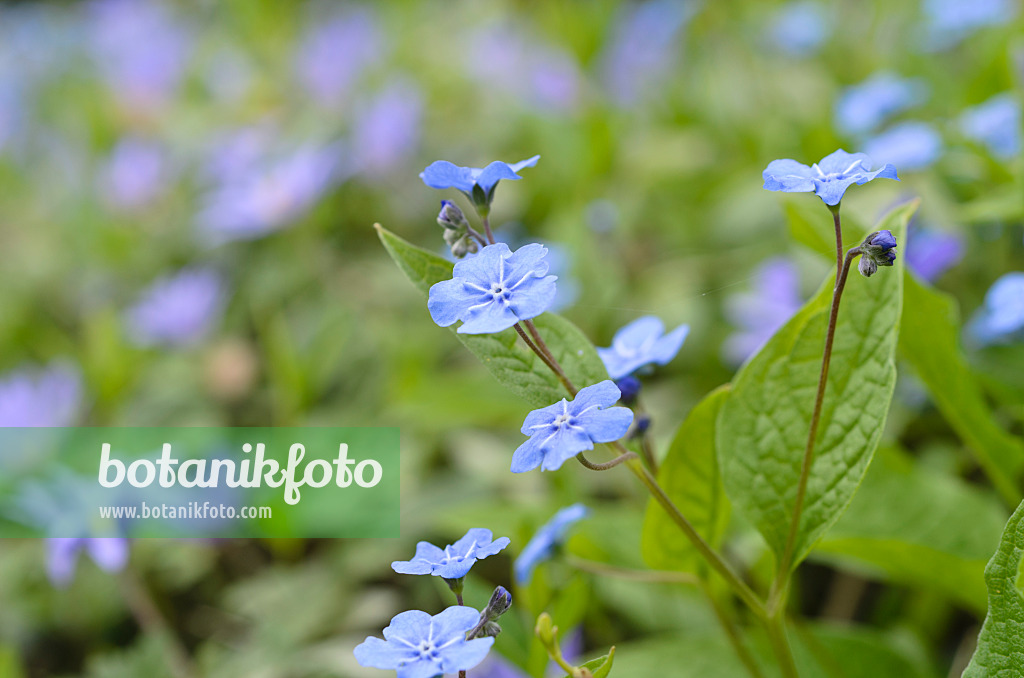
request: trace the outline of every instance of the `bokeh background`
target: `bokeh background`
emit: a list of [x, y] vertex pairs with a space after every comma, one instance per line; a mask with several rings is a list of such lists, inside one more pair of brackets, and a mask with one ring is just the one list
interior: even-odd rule
[[[387, 257], [372, 226], [375, 221], [425, 248], [445, 252], [436, 218], [439, 198], [462, 199], [426, 188], [416, 175], [436, 158], [471, 166], [542, 155], [538, 165], [499, 186], [491, 221], [508, 240], [548, 242], [557, 261], [561, 310], [601, 346], [625, 323], [648, 313], [692, 329], [681, 354], [645, 385], [654, 438], [663, 447], [690, 406], [734, 371], [819, 286], [831, 263], [805, 245], [830, 229], [830, 217], [813, 196], [763, 192], [760, 171], [775, 157], [810, 163], [840, 147], [896, 164], [903, 180], [851, 189], [843, 203], [848, 235], [869, 227], [890, 205], [917, 195], [924, 200], [904, 247], [910, 267], [960, 302], [965, 350], [1003, 425], [1019, 435], [1024, 421], [1024, 275], [1024, 249], [1020, 87], [1024, 74], [1024, 21], [1014, 0], [754, 1], [348, 2], [98, 0], [0, 3], [0, 426], [384, 425], [402, 428], [403, 537], [399, 540], [134, 542], [125, 568], [82, 551], [72, 575], [54, 578], [53, 552], [37, 540], [0, 542], [0, 676], [177, 676], [188, 667], [209, 676], [368, 676], [381, 673], [356, 667], [350, 649], [405, 608], [439, 611], [451, 595], [436, 581], [394, 576], [388, 563], [411, 557], [416, 540], [450, 543], [474, 526], [512, 537], [512, 547], [476, 566], [469, 604], [484, 605], [488, 587], [511, 584], [510, 562], [535, 529], [563, 505], [582, 500], [595, 511], [568, 544], [573, 554], [619, 567], [640, 567], [638, 536], [645, 498], [622, 473], [589, 474], [579, 468], [513, 477], [507, 469], [527, 407], [498, 384], [427, 314], [424, 301]], [[575, 632], [587, 656], [619, 644], [624, 676], [651, 638], [704, 637], [715, 622], [692, 590], [585, 573], [555, 561], [510, 616], [494, 651], [518, 667], [473, 671], [480, 677], [544, 672], [530, 656], [530, 605], [562, 590], [559, 625]], [[808, 616], [861, 622], [924, 675], [940, 676], [966, 661], [982, 610], [881, 572], [817, 561], [804, 569], [799, 599]], [[947, 477], [989, 509], [992, 494], [967, 451], [904, 365], [884, 444]], [[732, 556], [763, 575], [767, 556], [749, 527], [735, 525]], [[983, 533], [979, 563], [995, 548], [999, 524]]]

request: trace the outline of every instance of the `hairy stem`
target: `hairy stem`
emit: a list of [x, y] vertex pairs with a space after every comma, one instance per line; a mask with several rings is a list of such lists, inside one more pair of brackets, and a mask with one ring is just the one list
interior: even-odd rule
[[591, 470], [600, 471], [611, 469], [627, 461], [639, 457], [633, 451], [626, 451], [610, 461], [602, 463], [595, 463], [588, 460], [581, 451], [575, 456], [583, 466]]
[[565, 372], [547, 346], [531, 319], [522, 322], [529, 332], [537, 348], [547, 358], [547, 362], [556, 375], [570, 393], [575, 396], [578, 390], [569, 379]]
[[781, 610], [768, 619], [767, 628], [769, 641], [780, 667], [783, 678], [800, 678], [798, 673], [786, 633], [784, 615]]
[[536, 329], [528, 320], [523, 323], [516, 323], [514, 327], [519, 335], [530, 349], [534, 352], [555, 375], [563, 386], [571, 395], [575, 396], [578, 391], [565, 374], [562, 368], [548, 350], [542, 350], [527, 334], [523, 329], [522, 324], [529, 323], [529, 326], [533, 328], [533, 333], [536, 333]]
[[859, 247], [854, 247], [847, 254], [834, 289], [824, 349], [815, 402], [801, 468], [790, 526], [786, 544], [773, 587], [773, 608], [784, 605], [790, 572], [794, 557], [794, 550], [806, 495], [807, 485], [814, 456], [814, 445], [819, 425], [824, 399], [841, 298], [847, 279], [851, 263], [861, 252]]
[[489, 222], [489, 216], [482, 216], [481, 218], [485, 231], [487, 240], [489, 244], [495, 244], [496, 242], [491, 228]]
[[482, 246], [486, 246], [490, 243], [477, 231], [470, 225], [467, 224], [467, 233], [472, 237]]

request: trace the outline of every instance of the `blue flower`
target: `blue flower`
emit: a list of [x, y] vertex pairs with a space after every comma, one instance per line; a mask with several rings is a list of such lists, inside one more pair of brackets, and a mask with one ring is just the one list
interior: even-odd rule
[[355, 114], [351, 136], [351, 152], [354, 166], [365, 175], [372, 179], [377, 179], [406, 165], [410, 155], [414, 153], [419, 142], [423, 103], [421, 92], [412, 84], [398, 79], [385, 88], [365, 105], [358, 108]]
[[483, 168], [461, 167], [447, 161], [434, 161], [419, 175], [427, 186], [437, 189], [455, 188], [461, 191], [479, 208], [486, 209], [491, 203], [496, 186], [501, 179], [517, 180], [522, 178], [516, 173], [525, 168], [535, 166], [541, 156], [537, 155], [531, 158], [512, 164], [496, 161]]
[[214, 270], [206, 268], [184, 269], [173, 276], [159, 279], [145, 291], [142, 297], [127, 313], [127, 320], [131, 341], [139, 346], [186, 346], [195, 344], [207, 336], [215, 323], [225, 301], [224, 285], [221, 278]]
[[653, 316], [644, 316], [621, 328], [614, 336], [611, 347], [598, 347], [597, 351], [611, 378], [616, 380], [631, 374], [643, 367], [652, 363], [664, 365], [673, 359], [679, 351], [688, 334], [689, 329], [688, 325], [681, 325], [668, 334], [664, 335], [664, 326], [661, 320]]
[[1012, 158], [1020, 152], [1022, 144], [1021, 127], [1022, 110], [1020, 101], [1009, 92], [994, 96], [985, 102], [965, 111], [960, 118], [960, 128], [967, 137], [984, 145], [993, 155], [1003, 158]]
[[802, 306], [799, 281], [799, 270], [792, 261], [780, 257], [766, 261], [755, 272], [754, 290], [730, 296], [725, 303], [724, 312], [729, 321], [740, 330], [727, 338], [722, 350], [725, 360], [737, 366], [761, 348], [777, 330], [789, 320]]
[[808, 56], [817, 52], [829, 36], [831, 29], [828, 19], [820, 4], [806, 1], [790, 2], [777, 12], [770, 26], [769, 33], [771, 40], [778, 49], [793, 56]]
[[81, 406], [82, 380], [79, 371], [70, 365], [62, 363], [54, 363], [43, 369], [20, 369], [9, 373], [0, 378], [0, 427], [60, 427], [73, 425]]
[[924, 11], [926, 16], [927, 46], [932, 49], [943, 49], [951, 47], [979, 28], [1004, 24], [1012, 20], [1016, 12], [1016, 3], [1012, 0], [925, 0]]
[[47, 538], [47, 573], [54, 586], [66, 586], [73, 578], [79, 553], [84, 550], [101, 569], [107, 572], [117, 572], [123, 569], [127, 563], [129, 555], [128, 540], [120, 537], [105, 537], [101, 538]]
[[876, 272], [878, 266], [893, 266], [897, 255], [895, 249], [898, 243], [890, 230], [881, 230], [868, 235], [860, 246], [862, 253], [858, 266], [859, 272], [866, 277], [870, 277]]
[[510, 541], [506, 536], [492, 541], [492, 531], [481, 528], [473, 528], [468, 531], [466, 535], [453, 544], [441, 549], [425, 541], [419, 542], [413, 559], [409, 561], [396, 561], [392, 563], [393, 570], [398, 573], [420, 575], [428, 574], [448, 579], [460, 579], [468, 573], [476, 561], [498, 553], [506, 547]]
[[766, 190], [789, 192], [814, 192], [829, 206], [838, 205], [848, 187], [854, 184], [860, 185], [877, 178], [888, 178], [899, 180], [894, 165], [888, 164], [877, 170], [870, 170], [872, 160], [864, 153], [850, 154], [840, 148], [817, 163], [809, 167], [790, 159], [773, 160], [763, 172], [764, 186]]
[[457, 320], [464, 321], [457, 333], [472, 334], [495, 333], [511, 327], [520, 321], [538, 316], [550, 307], [556, 294], [555, 276], [546, 275], [549, 267], [544, 258], [548, 250], [539, 244], [529, 244], [513, 252], [502, 242], [483, 248], [476, 256], [459, 261], [454, 266], [452, 280], [438, 282], [430, 288], [428, 296], [428, 309], [435, 323], [442, 327], [450, 326]]
[[905, 79], [888, 72], [881, 72], [857, 85], [846, 88], [837, 100], [835, 112], [835, 124], [842, 132], [852, 135], [862, 135], [870, 132], [891, 116], [924, 101], [927, 97], [927, 86], [921, 79]]
[[915, 273], [926, 281], [933, 282], [947, 270], [958, 263], [963, 257], [965, 249], [964, 238], [959, 234], [921, 228], [914, 228], [909, 232], [905, 251], [906, 263]]
[[294, 67], [296, 78], [307, 94], [323, 107], [338, 107], [350, 99], [349, 95], [353, 87], [367, 68], [382, 57], [384, 50], [384, 41], [375, 15], [365, 8], [344, 10], [331, 17], [314, 16], [304, 34], [300, 39], [294, 58]]
[[165, 150], [160, 144], [136, 137], [128, 137], [118, 142], [102, 170], [100, 181], [100, 190], [107, 203], [114, 209], [125, 211], [137, 210], [150, 204], [164, 191], [169, 179], [168, 163]]
[[566, 534], [571, 526], [588, 515], [589, 509], [581, 504], [575, 504], [560, 510], [543, 526], [536, 533], [523, 549], [514, 562], [515, 580], [521, 585], [529, 584], [533, 571], [540, 562], [549, 558], [555, 547], [563, 541]]
[[541, 466], [542, 470], [557, 470], [566, 461], [580, 452], [593, 449], [594, 443], [612, 442], [621, 438], [627, 431], [633, 419], [633, 411], [623, 407], [610, 407], [620, 399], [620, 391], [610, 379], [581, 389], [571, 403], [563, 399], [559, 402], [544, 408], [532, 411], [525, 419], [521, 432], [531, 437], [515, 451], [511, 466], [512, 473], [521, 473]]
[[998, 279], [987, 292], [983, 307], [971, 322], [968, 329], [975, 339], [985, 344], [1018, 340], [1024, 337], [1024, 272], [1011, 272]]
[[359, 664], [366, 667], [397, 670], [397, 678], [432, 678], [439, 675], [472, 669], [484, 659], [494, 642], [493, 637], [466, 639], [466, 634], [476, 626], [479, 618], [479, 611], [463, 606], [453, 606], [432, 617], [428, 613], [417, 610], [403, 612], [393, 617], [389, 626], [383, 630], [384, 640], [371, 636], [355, 648], [354, 653]]
[[899, 167], [903, 170], [916, 170], [926, 168], [938, 159], [943, 149], [942, 139], [937, 131], [930, 125], [920, 122], [904, 122], [894, 126], [865, 142], [864, 150], [867, 155], [883, 163], [889, 163]]

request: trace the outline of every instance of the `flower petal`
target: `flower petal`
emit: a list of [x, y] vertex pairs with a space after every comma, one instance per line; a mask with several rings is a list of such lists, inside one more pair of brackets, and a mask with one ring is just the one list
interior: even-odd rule
[[519, 320], [529, 320], [542, 314], [550, 308], [557, 294], [556, 277], [552, 275], [541, 278], [533, 278], [524, 283], [511, 294], [510, 301], [510, 308]]
[[464, 168], [447, 161], [434, 161], [419, 175], [427, 186], [437, 189], [456, 188], [467, 193], [472, 191], [473, 181], [469, 168]]
[[433, 321], [441, 327], [448, 327], [461, 318], [466, 309], [480, 303], [484, 303], [488, 297], [482, 293], [467, 286], [464, 280], [454, 279], [435, 283], [428, 292], [428, 310]]
[[583, 411], [595, 407], [607, 407], [612, 405], [620, 399], [622, 393], [612, 380], [606, 380], [596, 384], [588, 386], [580, 390], [569, 407], [569, 412], [575, 416], [579, 416]]
[[513, 180], [517, 180], [521, 178], [508, 164], [500, 161], [495, 161], [486, 166], [476, 178], [476, 184], [480, 186], [485, 192], [489, 192], [501, 179]]
[[500, 332], [515, 325], [519, 320], [511, 308], [498, 301], [493, 301], [467, 309], [462, 316], [464, 324], [458, 328], [457, 333], [464, 334], [480, 334]]
[[514, 453], [511, 465], [511, 472], [516, 473], [522, 473], [538, 467], [543, 461], [543, 453], [539, 444], [543, 438], [535, 435], [518, 447]]
[[433, 616], [430, 621], [430, 635], [436, 644], [443, 644], [455, 638], [463, 637], [468, 631], [474, 627], [479, 619], [479, 612], [467, 606], [454, 605]]
[[618, 440], [626, 434], [634, 418], [634, 414], [630, 409], [623, 407], [612, 407], [604, 410], [593, 410], [582, 415], [577, 420], [578, 424], [584, 428], [591, 439], [595, 442], [603, 443]]
[[354, 648], [354, 654], [357, 661], [361, 666], [388, 670], [397, 668], [403, 664], [413, 660], [419, 655], [413, 648], [397, 643], [391, 643], [370, 635], [365, 641]]
[[491, 530], [483, 528], [472, 528], [461, 538], [451, 545], [449, 552], [458, 555], [465, 556], [469, 556], [473, 555], [477, 544], [488, 544], [492, 541], [493, 535]]
[[658, 340], [650, 353], [651, 360], [661, 365], [664, 365], [671, 361], [679, 352], [689, 332], [689, 326], [684, 324], [676, 328], [671, 332]]
[[482, 662], [496, 639], [492, 637], [478, 638], [452, 646], [441, 651], [441, 666], [445, 673], [452, 673], [472, 669]]

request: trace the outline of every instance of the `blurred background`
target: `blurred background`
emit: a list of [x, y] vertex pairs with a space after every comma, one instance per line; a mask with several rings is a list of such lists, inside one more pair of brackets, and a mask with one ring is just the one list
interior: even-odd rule
[[[561, 506], [581, 500], [594, 510], [567, 545], [578, 557], [623, 568], [641, 567], [638, 534], [646, 499], [624, 473], [588, 474], [579, 467], [513, 477], [507, 470], [527, 406], [505, 390], [427, 314], [424, 301], [385, 254], [371, 225], [376, 222], [424, 248], [445, 253], [436, 217], [439, 199], [463, 196], [427, 189], [416, 175], [434, 159], [475, 167], [541, 155], [538, 165], [499, 185], [491, 220], [510, 242], [545, 241], [555, 254], [561, 311], [602, 347], [623, 324], [648, 313], [692, 329], [680, 355], [644, 386], [654, 437], [662, 451], [685, 413], [707, 392], [730, 379], [739, 365], [812, 294], [829, 271], [830, 259], [814, 251], [814, 234], [829, 236], [830, 216], [814, 196], [763, 192], [760, 171], [776, 157], [812, 163], [839, 147], [897, 165], [902, 180], [851, 189], [843, 203], [848, 242], [899, 200], [924, 198], [904, 248], [910, 268], [960, 303], [965, 351], [1003, 426], [1019, 435], [1024, 419], [1024, 191], [1022, 183], [1020, 86], [1024, 75], [1024, 22], [1015, 0], [685, 1], [340, 2], [99, 0], [95, 2], [0, 2], [0, 426], [222, 426], [376, 425], [402, 428], [402, 539], [330, 541], [133, 542], [124, 557], [82, 544], [65, 554], [34, 540], [0, 542], [0, 676], [383, 676], [355, 665], [351, 648], [403, 609], [441, 610], [450, 595], [438, 581], [394, 576], [388, 563], [411, 557], [417, 540], [449, 544], [474, 526], [513, 538], [510, 549], [477, 565], [467, 604], [483, 607], [489, 586], [511, 585], [510, 562], [533, 532]], [[594, 657], [617, 643], [624, 675], [644, 675], [630, 644], [713, 633], [713, 617], [690, 589], [585, 573], [560, 561], [542, 567], [534, 584], [521, 590], [493, 652], [509, 660], [471, 675], [542, 675], [529, 635], [533, 614], [562, 592], [559, 623]], [[856, 565], [855, 554], [842, 563], [820, 559], [804, 568], [799, 599], [809, 617], [856, 621], [922, 675], [944, 676], [967, 652], [985, 606], [890, 573]], [[937, 502], [975, 501], [986, 517], [970, 560], [979, 576], [1006, 516], [962, 443], [904, 365], [884, 442], [894, 455], [942, 476]], [[735, 524], [731, 549], [755, 579], [767, 571], [767, 554], [749, 526]]]

